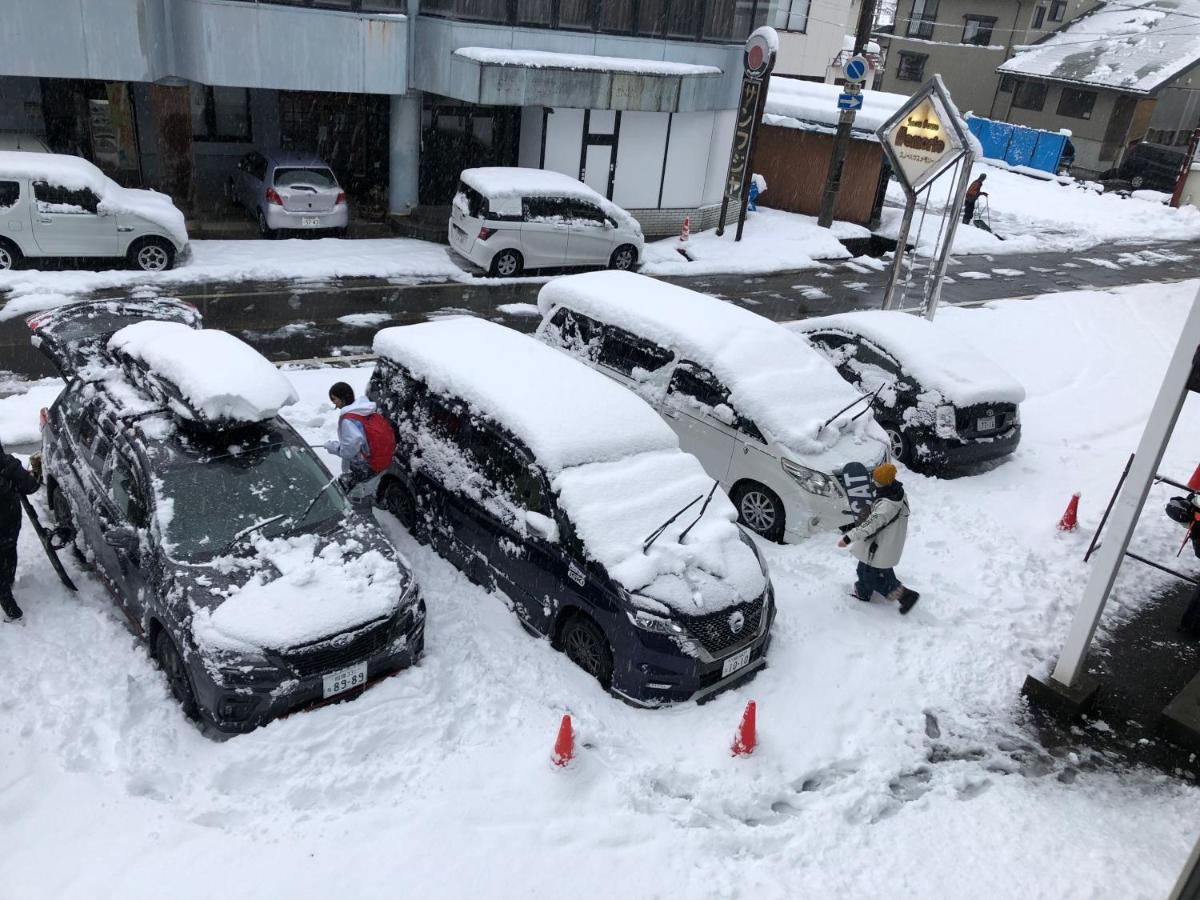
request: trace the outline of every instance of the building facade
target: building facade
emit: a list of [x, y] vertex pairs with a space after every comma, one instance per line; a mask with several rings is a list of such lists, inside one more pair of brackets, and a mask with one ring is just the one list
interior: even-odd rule
[[742, 47], [750, 31], [780, 14], [780, 0], [224, 0], [8, 0], [0, 42], [0, 129], [43, 135], [52, 149], [89, 157], [121, 182], [164, 189], [195, 216], [219, 210], [229, 172], [246, 151], [268, 147], [314, 151], [332, 165], [358, 207], [397, 214], [450, 202], [460, 169], [472, 165], [534, 165], [576, 176], [637, 215], [649, 234], [677, 230], [684, 214], [699, 228], [716, 216], [729, 152], [742, 69]]

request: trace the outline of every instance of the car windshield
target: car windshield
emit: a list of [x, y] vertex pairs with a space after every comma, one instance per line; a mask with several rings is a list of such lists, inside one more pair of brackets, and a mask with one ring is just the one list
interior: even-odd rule
[[[189, 560], [208, 560], [228, 546], [240, 533], [271, 518], [282, 517], [262, 526], [260, 533], [269, 536], [313, 526], [345, 514], [347, 506], [345, 496], [336, 484], [318, 495], [331, 478], [308, 448], [276, 443], [266, 446], [232, 452], [174, 467], [163, 473], [161, 492], [169, 505], [166, 519], [166, 538], [172, 557]], [[309, 503], [313, 508], [305, 515]]]
[[290, 187], [298, 185], [303, 185], [318, 188], [332, 188], [337, 187], [337, 181], [331, 170], [325, 167], [280, 167], [275, 169], [274, 178], [275, 185], [281, 187]]

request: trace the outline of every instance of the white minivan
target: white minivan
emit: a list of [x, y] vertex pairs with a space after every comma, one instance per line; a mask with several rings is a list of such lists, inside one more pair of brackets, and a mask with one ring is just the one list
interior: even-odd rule
[[150, 271], [170, 269], [189, 244], [184, 217], [167, 196], [156, 191], [123, 188], [88, 161], [74, 156], [38, 152], [0, 151], [0, 270], [17, 268], [27, 259], [45, 257], [94, 258], [125, 258], [130, 267]]
[[849, 385], [803, 337], [756, 314], [716, 298], [647, 277], [623, 272], [599, 272], [564, 277], [549, 282], [539, 292], [540, 339], [574, 356], [637, 392], [658, 411], [678, 434], [681, 443], [729, 493], [744, 525], [767, 539], [793, 542], [853, 520], [852, 504], [840, 477], [848, 464], [857, 463], [869, 471], [887, 458], [886, 437], [872, 416], [868, 397]]
[[635, 269], [641, 258], [644, 239], [639, 223], [631, 215], [579, 181], [561, 173], [537, 169], [510, 167], [488, 167], [463, 170], [459, 189], [453, 200], [448, 232], [451, 248], [494, 276], [513, 277], [528, 269], [597, 265], [622, 270]]

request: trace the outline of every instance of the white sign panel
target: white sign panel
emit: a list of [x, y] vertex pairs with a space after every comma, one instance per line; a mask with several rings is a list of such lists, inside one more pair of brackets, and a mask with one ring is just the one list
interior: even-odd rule
[[913, 191], [917, 191], [958, 159], [964, 149], [963, 132], [952, 119], [937, 93], [931, 86], [915, 96], [880, 128], [879, 135], [889, 149], [889, 154], [897, 170], [894, 174]]

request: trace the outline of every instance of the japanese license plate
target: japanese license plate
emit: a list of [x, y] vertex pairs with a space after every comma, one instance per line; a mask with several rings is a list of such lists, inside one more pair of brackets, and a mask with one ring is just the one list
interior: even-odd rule
[[321, 219], [318, 217], [302, 217], [302, 225], [305, 227], [320, 227], [321, 223]]
[[351, 690], [366, 683], [368, 666], [365, 661], [349, 667], [332, 672], [323, 676], [323, 697], [328, 698]]
[[991, 431], [996, 429], [996, 416], [989, 416], [987, 417], [981, 417], [977, 419], [977, 431]]
[[724, 661], [722, 672], [722, 678], [726, 677], [744, 667], [749, 663], [751, 655], [751, 648], [747, 648], [728, 658]]

